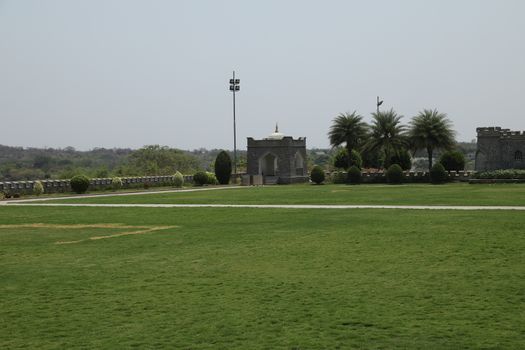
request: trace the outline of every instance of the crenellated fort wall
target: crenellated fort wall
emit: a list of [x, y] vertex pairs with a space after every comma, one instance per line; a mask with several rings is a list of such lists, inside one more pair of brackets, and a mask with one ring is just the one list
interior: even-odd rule
[[525, 163], [524, 159], [525, 149], [525, 132], [517, 131], [513, 131], [499, 127], [481, 127], [477, 129], [477, 147], [475, 165], [475, 171], [487, 171], [501, 169], [525, 169]]

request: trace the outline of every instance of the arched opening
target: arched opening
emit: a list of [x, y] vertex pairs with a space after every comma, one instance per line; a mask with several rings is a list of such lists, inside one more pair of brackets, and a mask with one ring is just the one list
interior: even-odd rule
[[521, 161], [523, 160], [523, 156], [522, 152], [518, 150], [518, 151], [515, 152], [514, 159], [517, 161]]
[[298, 176], [303, 176], [304, 174], [304, 160], [302, 156], [298, 151], [295, 155], [294, 160], [295, 174]]
[[277, 159], [277, 158], [273, 153], [268, 153], [264, 155], [264, 156], [260, 158], [259, 163], [260, 174], [264, 176], [276, 176], [278, 172]]

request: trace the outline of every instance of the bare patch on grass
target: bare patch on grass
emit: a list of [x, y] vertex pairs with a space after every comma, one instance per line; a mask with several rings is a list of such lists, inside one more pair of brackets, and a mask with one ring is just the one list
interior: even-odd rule
[[104, 224], [54, 224], [34, 223], [32, 224], [22, 224], [0, 225], [0, 229], [13, 228], [38, 228], [61, 229], [85, 229], [89, 228], [102, 229], [131, 229], [131, 231], [122, 232], [108, 235], [99, 236], [95, 236], [84, 239], [72, 241], [58, 241], [54, 244], [70, 244], [93, 240], [98, 240], [123, 236], [145, 234], [178, 227], [179, 226], [136, 226], [120, 224], [110, 224], [112, 223]]

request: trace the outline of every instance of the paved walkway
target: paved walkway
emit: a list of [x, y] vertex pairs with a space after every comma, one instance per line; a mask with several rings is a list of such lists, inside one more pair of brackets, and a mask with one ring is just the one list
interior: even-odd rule
[[62, 207], [89, 207], [128, 208], [138, 207], [139, 208], [246, 208], [269, 209], [393, 209], [416, 210], [460, 210], [467, 211], [490, 210], [508, 210], [525, 211], [525, 206], [432, 206], [410, 205], [291, 205], [237, 204], [106, 204], [72, 203], [31, 203], [27, 201], [3, 202], [4, 205], [15, 206], [39, 206]]
[[202, 188], [180, 189], [169, 190], [149, 191], [143, 191], [131, 192], [117, 193], [95, 194], [84, 195], [64, 196], [56, 196], [40, 198], [22, 199], [13, 199], [4, 201], [0, 201], [0, 205], [5, 204], [9, 204], [24, 203], [33, 202], [50, 201], [68, 199], [93, 198], [121, 196], [147, 195], [154, 194], [172, 193], [183, 192], [195, 192], [217, 190], [223, 190], [245, 188], [249, 188], [249, 186], [225, 186], [223, 187], [206, 187]]

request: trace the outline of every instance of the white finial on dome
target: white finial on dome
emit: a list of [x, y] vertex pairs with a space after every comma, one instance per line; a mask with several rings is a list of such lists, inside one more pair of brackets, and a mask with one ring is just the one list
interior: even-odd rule
[[284, 138], [284, 134], [280, 133], [278, 129], [278, 123], [276, 123], [275, 129], [274, 133], [273, 133], [266, 138], [266, 139], [273, 140], [280, 140]]

